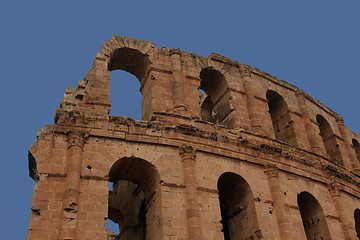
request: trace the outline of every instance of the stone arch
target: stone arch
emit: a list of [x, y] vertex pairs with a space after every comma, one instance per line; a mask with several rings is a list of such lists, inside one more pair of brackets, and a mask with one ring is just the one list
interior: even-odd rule
[[360, 146], [359, 142], [355, 139], [352, 139], [352, 141], [353, 147], [356, 153], [357, 158], [359, 161], [360, 163]]
[[140, 90], [143, 97], [142, 102], [147, 102], [148, 109], [145, 113], [142, 110], [142, 118], [146, 120], [150, 119], [152, 111], [151, 90], [150, 84], [145, 84], [150, 75], [150, 71], [155, 48], [154, 44], [150, 42], [114, 35], [111, 39], [104, 43], [100, 51], [96, 55], [92, 67], [84, 78], [84, 86], [85, 90], [84, 99], [85, 103], [91, 104], [91, 108], [97, 107], [97, 112], [101, 111], [108, 115], [111, 109], [110, 92], [111, 71], [116, 70], [120, 70], [128, 72], [133, 75], [139, 80], [141, 85]]
[[146, 56], [152, 57], [155, 46], [155, 44], [150, 42], [145, 41], [131, 38], [115, 35], [110, 39], [104, 43], [100, 51], [97, 55], [94, 62], [93, 67], [96, 70], [99, 66], [102, 71], [105, 63], [107, 69], [111, 61], [115, 57], [112, 55], [116, 54], [117, 49], [132, 49], [137, 51]]
[[221, 221], [223, 228], [222, 230], [224, 234], [224, 240], [229, 240], [234, 239], [238, 240], [253, 239], [257, 239], [257, 234], [259, 234], [259, 230], [253, 194], [249, 185], [241, 176], [231, 172], [226, 172], [219, 177], [217, 187], [218, 187], [221, 212]]
[[323, 211], [319, 203], [315, 197], [311, 194], [307, 192], [301, 192], [297, 197], [297, 201], [301, 216], [303, 224], [307, 239], [310, 240], [316, 239], [323, 240], [331, 239], [330, 234]]
[[[150, 62], [149, 58], [138, 50], [125, 47], [115, 49], [111, 56], [109, 61], [108, 68], [111, 74], [110, 81], [112, 87], [114, 87], [114, 80], [123, 80], [121, 79], [114, 79], [113, 71], [124, 71], [130, 73], [138, 79], [140, 83], [139, 91], [142, 93], [139, 96], [139, 92], [136, 92], [136, 85], [135, 88], [130, 88], [126, 90], [127, 92], [123, 92], [123, 96], [130, 93], [128, 91], [131, 91], [129, 98], [134, 97], [138, 97], [131, 102], [136, 102], [140, 105], [135, 105], [135, 107], [138, 107], [138, 116], [143, 109], [139, 103], [141, 102], [143, 85], [147, 76], [149, 72], [150, 66]], [[110, 95], [110, 99], [113, 100], [119, 90], [115, 89], [110, 89], [110, 93], [115, 95], [113, 96]], [[121, 103], [124, 107], [130, 99], [123, 97]], [[112, 100], [112, 106], [115, 106], [120, 103], [115, 104]], [[145, 93], [145, 97], [149, 94]], [[125, 115], [121, 112], [122, 116]], [[134, 79], [130, 79], [133, 80], [137, 81]], [[123, 74], [123, 76], [127, 76]]]
[[355, 227], [356, 233], [357, 238], [360, 239], [360, 209], [356, 208], [358, 209], [355, 209], [354, 214]]
[[120, 230], [120, 239], [142, 240], [149, 239], [162, 239], [161, 210], [160, 181], [160, 176], [156, 167], [147, 161], [139, 158], [131, 157], [124, 157], [115, 162], [112, 166], [109, 172], [109, 181], [114, 183], [113, 190], [109, 192], [109, 219], [119, 224]]
[[333, 130], [328, 122], [322, 115], [318, 114], [316, 117], [320, 132], [327, 155], [329, 159], [343, 166], [343, 162], [339, 148], [339, 143], [338, 145], [337, 140]]
[[280, 141], [288, 143], [292, 145], [297, 146], [297, 141], [295, 133], [294, 125], [294, 121], [292, 120], [290, 112], [286, 102], [282, 96], [278, 93], [272, 90], [267, 90], [266, 97], [268, 101], [268, 106], [276, 139], [280, 140]]
[[118, 48], [114, 50], [110, 58], [108, 65], [108, 71], [119, 70], [123, 70], [128, 72], [134, 75], [138, 78], [140, 82], [143, 82], [145, 77], [149, 70], [151, 64], [149, 58], [144, 54], [138, 50], [126, 47], [121, 47], [123, 48]]
[[223, 74], [219, 71], [212, 67], [206, 67], [201, 70], [200, 75], [201, 82], [200, 89], [204, 91], [203, 96], [203, 101], [200, 101], [201, 107], [201, 112], [200, 116], [206, 118], [201, 120], [209, 121], [210, 120], [214, 123], [218, 123], [220, 124], [226, 121], [226, 117], [230, 114], [231, 110], [229, 100], [226, 95], [228, 89], [228, 85], [226, 80]]

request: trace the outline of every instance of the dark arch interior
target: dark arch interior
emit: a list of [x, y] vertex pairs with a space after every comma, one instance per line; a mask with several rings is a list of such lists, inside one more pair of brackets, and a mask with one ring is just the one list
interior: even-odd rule
[[223, 227], [224, 239], [227, 240], [234, 240], [257, 239], [257, 235], [259, 234], [256, 216], [254, 200], [252, 192], [247, 182], [240, 176], [230, 172], [228, 172], [221, 175], [218, 181], [219, 198], [222, 218], [221, 222]]
[[356, 153], [357, 158], [360, 162], [360, 146], [359, 142], [355, 139], [352, 139], [352, 141], [353, 147]]
[[226, 93], [228, 86], [224, 76], [217, 70], [211, 67], [203, 69], [200, 73], [200, 77], [201, 81], [199, 90], [205, 91], [200, 95], [200, 102], [201, 116], [202, 120], [211, 122], [216, 123], [223, 123], [225, 119], [231, 111], [228, 98], [227, 99]]
[[114, 182], [118, 180], [124, 180], [129, 181], [139, 186], [144, 192], [146, 197], [149, 198], [153, 195], [156, 188], [160, 181], [160, 177], [158, 172], [155, 166], [145, 160], [139, 158], [131, 157], [124, 157], [114, 163], [109, 172], [110, 181]]
[[134, 75], [142, 82], [144, 78], [148, 72], [148, 71], [150, 67], [150, 61], [146, 55], [137, 50], [129, 48], [123, 47], [125, 48], [119, 48], [115, 50], [114, 51], [111, 56], [108, 68], [110, 70], [108, 71], [119, 70], [123, 70], [129, 72]]
[[307, 192], [303, 192], [298, 195], [297, 200], [303, 224], [307, 239], [311, 240], [315, 239], [322, 240], [330, 239], [330, 235], [324, 215], [322, 209], [320, 205], [313, 195]]
[[145, 240], [148, 226], [152, 229], [157, 227], [155, 222], [150, 222], [150, 227], [146, 221], [148, 212], [155, 213], [154, 208], [158, 206], [157, 204], [147, 204], [155, 195], [160, 182], [160, 177], [155, 167], [151, 163], [139, 158], [129, 157], [131, 158], [125, 157], [114, 163], [109, 172], [110, 182], [113, 182], [113, 187], [112, 191], [109, 191], [109, 201], [108, 218], [119, 225], [120, 230], [119, 239], [130, 240]]
[[360, 239], [360, 209], [355, 209], [354, 214], [355, 225], [355, 229], [357, 234], [357, 238]]
[[201, 118], [202, 120], [215, 123], [216, 121], [215, 117], [215, 113], [213, 109], [213, 104], [211, 101], [210, 97], [205, 94], [207, 93], [203, 93], [201, 97], [200, 96], [201, 108]]
[[338, 144], [337, 143], [336, 137], [330, 125], [326, 119], [322, 116], [318, 114], [316, 117], [317, 122], [319, 126], [320, 132], [325, 148], [327, 154], [329, 159], [341, 165], [343, 165], [343, 161], [341, 155]]
[[266, 97], [268, 101], [269, 112], [271, 117], [272, 122], [276, 139], [296, 146], [297, 144], [296, 140], [295, 131], [289, 110], [287, 105], [285, 101], [282, 96], [273, 90], [269, 90], [266, 94]]
[[217, 70], [211, 67], [207, 68], [205, 68], [200, 72], [200, 76], [201, 82], [200, 89], [201, 89], [207, 93], [210, 97], [212, 101], [212, 102], [216, 102], [220, 97], [220, 94], [224, 91], [220, 91], [226, 89], [227, 86], [224, 76]]
[[321, 136], [326, 139], [327, 138], [331, 137], [332, 134], [333, 136], [333, 132], [330, 125], [326, 119], [322, 116], [317, 114], [316, 119], [319, 125]]

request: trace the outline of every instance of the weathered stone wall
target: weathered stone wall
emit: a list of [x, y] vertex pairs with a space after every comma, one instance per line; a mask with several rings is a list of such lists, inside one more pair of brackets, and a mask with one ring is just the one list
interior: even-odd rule
[[[322, 239], [356, 239], [360, 215], [353, 215], [360, 204], [359, 177], [360, 137], [344, 126], [342, 118], [334, 112], [296, 87], [259, 70], [215, 54], [206, 58], [178, 49], [157, 49], [153, 43], [114, 35], [97, 54], [92, 67], [75, 89], [67, 88], [59, 109], [55, 109], [55, 124], [38, 131], [38, 138], [29, 150], [29, 163], [30, 175], [35, 181], [31, 218], [27, 239], [152, 239], [189, 239], [305, 239], [310, 235]], [[130, 72], [140, 80], [143, 98], [142, 121], [135, 121], [126, 117], [110, 116], [110, 71], [119, 69]], [[121, 231], [118, 237], [106, 230], [107, 217], [119, 224]], [[109, 191], [108, 182], [114, 182], [114, 189]]]

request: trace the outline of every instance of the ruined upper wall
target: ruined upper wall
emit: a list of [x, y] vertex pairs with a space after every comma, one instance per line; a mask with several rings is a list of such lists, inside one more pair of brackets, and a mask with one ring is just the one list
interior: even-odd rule
[[92, 67], [75, 89], [68, 87], [59, 108], [55, 112], [55, 124], [65, 126], [107, 129], [109, 125], [111, 104], [110, 99], [110, 72], [114, 70], [123, 70], [129, 72], [137, 77], [141, 83], [142, 103], [142, 117], [144, 121], [159, 122], [163, 124], [186, 124], [200, 127], [217, 125], [236, 132], [247, 132], [320, 155], [336, 164], [355, 171], [359, 168], [360, 150], [360, 138], [354, 133], [344, 126], [342, 118], [333, 111], [295, 86], [252, 67], [213, 53], [206, 58], [189, 52], [166, 48], [156, 49], [154, 43], [115, 35], [102, 46], [101, 50], [97, 53]]

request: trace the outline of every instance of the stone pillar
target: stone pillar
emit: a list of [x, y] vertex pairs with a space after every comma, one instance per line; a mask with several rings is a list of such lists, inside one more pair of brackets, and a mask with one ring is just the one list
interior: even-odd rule
[[282, 240], [291, 240], [291, 230], [289, 222], [286, 215], [286, 211], [284, 202], [283, 198], [283, 194], [280, 188], [279, 179], [279, 175], [278, 170], [275, 164], [269, 164], [265, 166], [265, 171], [267, 174], [268, 179], [273, 202], [274, 202], [274, 209], [276, 216], [278, 224], [280, 235]]
[[68, 149], [66, 159], [67, 160], [66, 177], [64, 186], [63, 207], [62, 221], [61, 232], [61, 239], [64, 240], [77, 239], [77, 217], [79, 200], [80, 180], [82, 161], [82, 155], [83, 147], [88, 133], [76, 131], [68, 131], [67, 134]]
[[180, 148], [180, 155], [182, 159], [183, 170], [184, 180], [186, 195], [186, 204], [187, 208], [186, 210], [187, 216], [188, 234], [190, 240], [202, 240], [201, 233], [200, 218], [198, 197], [197, 194], [197, 189], [195, 168], [195, 164], [196, 154], [192, 147], [193, 146], [182, 145]]
[[246, 94], [247, 98], [247, 109], [248, 109], [251, 126], [254, 130], [259, 130], [260, 127], [261, 129], [261, 124], [257, 114], [257, 106], [256, 101], [254, 97], [254, 90], [252, 86], [251, 79], [251, 75], [250, 71], [247, 67], [243, 67], [242, 69], [241, 67], [241, 75], [243, 82], [244, 86], [244, 90]]
[[306, 134], [310, 145], [308, 149], [309, 150], [321, 155], [325, 154], [321, 151], [319, 143], [323, 142], [320, 135], [316, 134], [318, 131], [317, 127], [312, 123], [308, 110], [306, 106], [306, 101], [305, 94], [302, 90], [298, 90], [295, 92], [297, 98], [300, 110], [303, 117], [303, 120], [305, 127]]
[[[352, 144], [349, 140], [346, 127], [345, 127], [343, 118], [339, 116], [338, 115], [336, 119], [343, 141], [344, 139], [345, 146], [350, 163], [351, 166], [354, 172], [356, 172], [358, 175], [360, 172], [360, 168], [356, 154], [355, 150], [351, 147], [352, 145]], [[345, 166], [347, 165], [349, 164], [345, 164]]]
[[333, 201], [335, 208], [337, 214], [340, 219], [340, 222], [344, 237], [345, 240], [349, 240], [353, 239], [349, 225], [349, 224], [346, 220], [343, 205], [340, 198], [340, 193], [341, 187], [339, 184], [332, 182], [331, 181], [328, 185], [328, 190]]
[[[255, 89], [252, 82], [251, 78], [251, 74], [249, 68], [245, 66], [241, 66], [240, 69], [241, 71], [241, 75], [244, 86], [244, 90], [246, 95], [247, 101], [247, 108], [248, 110], [251, 127], [254, 131], [256, 133], [268, 136], [268, 132], [267, 134], [264, 128], [262, 127], [264, 119], [260, 119], [259, 114], [258, 116], [259, 108], [257, 101], [258, 101], [255, 97], [256, 90]], [[272, 133], [272, 137], [274, 137], [274, 133]]]
[[181, 51], [178, 49], [171, 49], [170, 51], [171, 69], [172, 73], [173, 93], [173, 100], [175, 107], [175, 108], [184, 106], [184, 85], [183, 81], [184, 81], [181, 64]]

